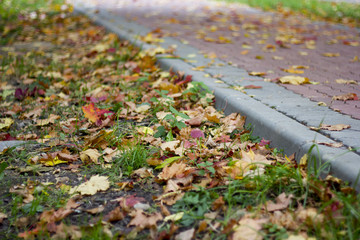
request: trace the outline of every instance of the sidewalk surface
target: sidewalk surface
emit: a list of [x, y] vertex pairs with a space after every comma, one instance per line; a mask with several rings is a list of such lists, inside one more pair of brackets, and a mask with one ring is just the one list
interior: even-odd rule
[[[90, 1], [74, 0], [76, 9], [86, 14], [112, 31], [144, 48], [152, 48], [159, 46], [165, 48], [172, 47], [176, 49], [174, 53], [182, 59], [159, 58], [159, 62], [163, 67], [172, 68], [193, 75], [193, 80], [205, 82], [215, 92], [217, 108], [223, 108], [225, 113], [239, 112], [247, 116], [247, 121], [255, 127], [255, 134], [271, 140], [272, 145], [284, 149], [287, 154], [295, 153], [298, 159], [310, 149], [314, 142], [319, 143], [318, 147], [314, 149], [313, 154], [321, 157], [322, 161], [331, 163], [331, 171], [334, 175], [354, 183], [360, 171], [360, 91], [360, 30], [322, 22], [313, 22], [305, 18], [285, 12], [281, 14], [267, 13], [242, 5], [228, 4], [203, 0], [192, 1], [188, 0], [110, 0], [106, 1], [94, 0]], [[308, 78], [312, 84], [295, 85], [278, 83], [278, 78], [289, 75]], [[320, 130], [312, 131], [309, 127], [319, 127], [321, 123], [330, 125], [339, 124], [350, 125], [350, 128], [339, 131]], [[140, 35], [146, 43], [139, 40]], [[335, 144], [344, 144], [340, 148]]]

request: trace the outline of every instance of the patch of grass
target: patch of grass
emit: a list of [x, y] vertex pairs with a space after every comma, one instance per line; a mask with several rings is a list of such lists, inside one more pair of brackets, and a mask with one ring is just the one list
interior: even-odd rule
[[359, 27], [360, 21], [360, 4], [356, 4], [341, 2], [337, 3], [317, 0], [225, 0], [231, 2], [245, 3], [253, 7], [259, 7], [265, 10], [269, 10], [280, 9], [286, 8], [296, 12], [302, 13], [308, 16], [314, 16], [326, 19], [344, 23], [355, 22]]
[[23, 14], [21, 13], [39, 10], [43, 10], [48, 9], [51, 5], [54, 6], [59, 6], [63, 4], [64, 4], [64, 0], [55, 0], [51, 1], [45, 0], [2, 0], [0, 4], [0, 15], [3, 19], [7, 19], [16, 17], [19, 14]]
[[200, 189], [197, 191], [186, 192], [182, 199], [179, 200], [173, 205], [172, 210], [178, 213], [180, 212], [184, 212], [184, 216], [179, 220], [179, 224], [187, 227], [192, 225], [196, 222], [205, 218], [204, 214], [210, 211], [212, 202], [220, 196], [213, 190]]

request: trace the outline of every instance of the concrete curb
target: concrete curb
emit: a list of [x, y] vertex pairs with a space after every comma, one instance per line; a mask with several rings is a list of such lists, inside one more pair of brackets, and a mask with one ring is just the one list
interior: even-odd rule
[[19, 146], [27, 142], [23, 141], [14, 140], [12, 141], [0, 141], [0, 152], [1, 152], [5, 149], [7, 148]]
[[[265, 82], [260, 78], [249, 76], [245, 70], [230, 66], [218, 59], [211, 67], [206, 68], [204, 72], [194, 71], [194, 67], [207, 65], [211, 60], [199, 55], [187, 62], [180, 59], [158, 58], [158, 62], [162, 68], [185, 72], [188, 75], [192, 75], [194, 81], [204, 82], [214, 93], [216, 98], [216, 108], [223, 109], [225, 114], [229, 114], [233, 112], [238, 112], [247, 117], [247, 122], [254, 126], [254, 134], [270, 140], [273, 147], [284, 149], [286, 154], [294, 153], [299, 160], [306, 152], [318, 160], [317, 164], [329, 164], [327, 170], [333, 175], [351, 183], [360, 192], [360, 182], [355, 183], [360, 173], [360, 141], [359, 137], [360, 127], [360, 121], [356, 120], [323, 107], [320, 107], [315, 103], [273, 83]], [[91, 9], [87, 9], [81, 6], [75, 6], [76, 11], [86, 15], [98, 24], [117, 34], [121, 39], [125, 39], [144, 49], [148, 49], [158, 47], [153, 45], [142, 43], [135, 38], [140, 35], [145, 35], [152, 30], [133, 22], [130, 22], [118, 16], [114, 16], [106, 10], [100, 8], [97, 13], [93, 13]], [[199, 51], [172, 38], [165, 38], [161, 46], [165, 48], [171, 45], [177, 45], [176, 54], [183, 59]], [[325, 120], [327, 124], [343, 123], [352, 125], [351, 130], [346, 130], [339, 132], [322, 131], [318, 133], [310, 130], [308, 126], [317, 126]], [[241, 84], [245, 85], [254, 84], [262, 86], [262, 90], [254, 89], [249, 89], [246, 94], [228, 87]], [[334, 140], [343, 142], [346, 147], [337, 148], [328, 147], [323, 145], [314, 145], [314, 140], [319, 142], [334, 143]], [[219, 83], [218, 78], [205, 77], [204, 74], [214, 75], [221, 74], [223, 83]], [[351, 151], [346, 148], [357, 148], [357, 151]]]

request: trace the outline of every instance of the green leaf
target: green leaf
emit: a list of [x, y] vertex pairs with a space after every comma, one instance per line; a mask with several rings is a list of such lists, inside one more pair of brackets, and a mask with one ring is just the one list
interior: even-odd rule
[[159, 169], [163, 168], [168, 165], [174, 162], [175, 161], [176, 161], [181, 158], [183, 157], [181, 156], [174, 156], [176, 157], [172, 157], [167, 159], [162, 163], [155, 168], [155, 169]]
[[164, 139], [168, 142], [169, 141], [173, 141], [174, 139], [171, 129], [166, 136], [166, 139]]
[[185, 114], [178, 111], [174, 108], [173, 108], [171, 105], [169, 109], [175, 116], [179, 116], [185, 119], [190, 119], [190, 117]]
[[166, 130], [164, 126], [161, 126], [157, 128], [157, 131], [154, 135], [155, 139], [156, 138], [162, 137], [166, 135]]

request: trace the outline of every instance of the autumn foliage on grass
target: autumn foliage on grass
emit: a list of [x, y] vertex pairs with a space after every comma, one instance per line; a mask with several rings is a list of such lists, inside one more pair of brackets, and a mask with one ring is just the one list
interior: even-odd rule
[[29, 144], [15, 148], [7, 148], [0, 153], [0, 179], [7, 184], [1, 185], [0, 233], [7, 238], [40, 239], [110, 239], [125, 238], [184, 239], [201, 238], [240, 239], [287, 238], [306, 239], [312, 236], [327, 239], [332, 236], [345, 236], [349, 229], [353, 237], [359, 237], [359, 200], [354, 191], [332, 176], [319, 181], [317, 172], [308, 169], [306, 155], [299, 164], [290, 156], [283, 156], [279, 150], [270, 148], [269, 141], [252, 135], [252, 128], [245, 124], [245, 117], [235, 113], [225, 116], [214, 108], [214, 96], [204, 84], [192, 81], [192, 77], [183, 73], [163, 71], [156, 66], [156, 53], [171, 54], [173, 50], [159, 48], [143, 52], [126, 42], [119, 41], [116, 35], [96, 26], [83, 16], [75, 16], [62, 12], [40, 18], [25, 17], [17, 21], [8, 23], [2, 37], [7, 37], [7, 44], [1, 47], [1, 115], [0, 136], [2, 140], [26, 140]]

